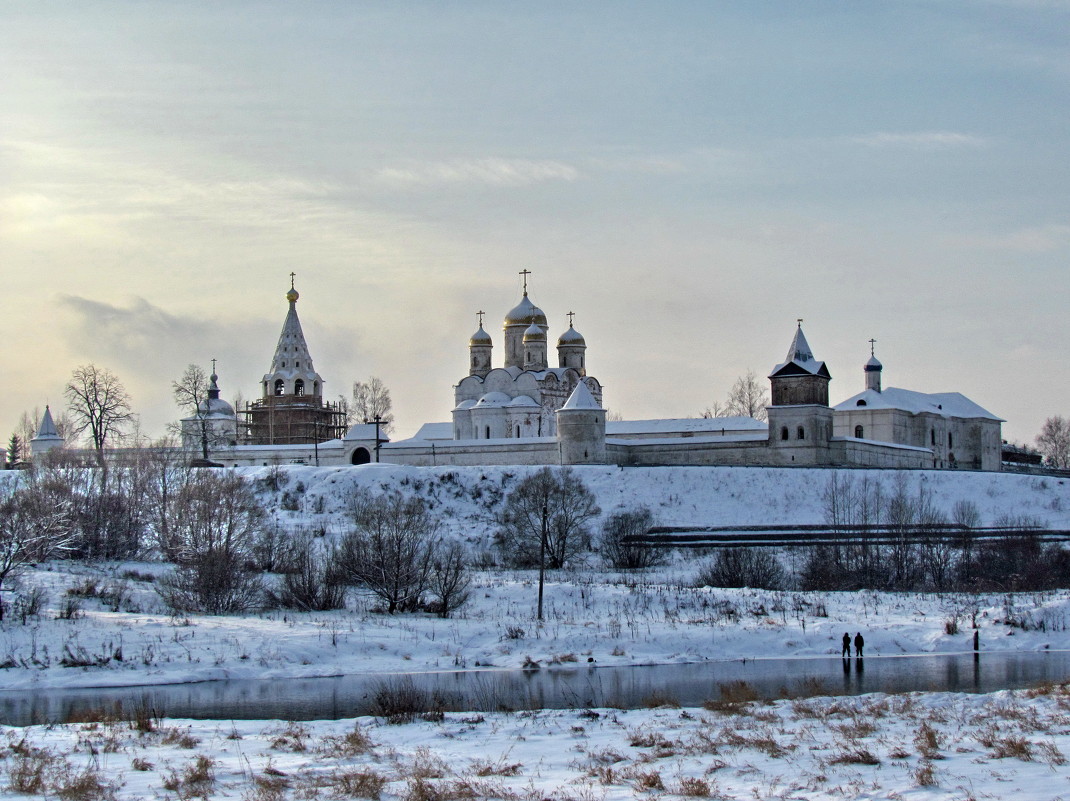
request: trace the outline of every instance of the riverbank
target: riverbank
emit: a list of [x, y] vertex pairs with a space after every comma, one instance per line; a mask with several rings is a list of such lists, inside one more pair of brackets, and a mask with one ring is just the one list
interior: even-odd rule
[[581, 801], [665, 795], [727, 799], [761, 798], [824, 799], [862, 798], [969, 799], [1004, 797], [1011, 786], [1016, 801], [1049, 801], [1070, 791], [1066, 754], [1070, 751], [1070, 698], [1065, 687], [978, 695], [936, 693], [750, 702], [744, 685], [726, 699], [704, 707], [676, 708], [668, 698], [658, 708], [635, 710], [596, 709], [499, 714], [449, 713], [392, 725], [380, 717], [315, 722], [154, 720], [146, 711], [55, 726], [0, 729], [6, 744], [1, 798], [23, 797], [20, 792], [48, 792], [71, 798], [145, 799], [175, 793], [180, 797], [271, 799], [347, 797], [417, 800], [482, 798]]
[[984, 652], [1069, 648], [1070, 591], [1022, 594], [808, 593], [698, 588], [687, 586], [700, 564], [686, 561], [640, 574], [608, 573], [594, 570], [552, 574], [546, 588], [545, 621], [535, 621], [536, 575], [526, 571], [477, 571], [470, 602], [449, 620], [423, 614], [388, 615], [374, 611], [374, 599], [354, 593], [347, 609], [323, 613], [281, 611], [231, 616], [168, 616], [151, 579], [166, 567], [149, 563], [87, 566], [62, 561], [39, 567], [22, 577], [23, 590], [39, 587], [45, 599], [37, 613], [22, 620], [10, 609], [0, 629], [0, 690], [144, 685], [227, 679], [294, 678], [373, 673], [581, 664], [613, 665], [666, 664], [723, 659], [839, 655], [844, 631], [864, 633], [867, 656], [970, 651], [975, 630]]

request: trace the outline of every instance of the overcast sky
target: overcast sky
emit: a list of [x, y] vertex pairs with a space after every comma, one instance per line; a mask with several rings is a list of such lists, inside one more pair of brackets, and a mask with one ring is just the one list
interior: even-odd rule
[[521, 297], [519, 269], [531, 269], [530, 295], [549, 315], [551, 342], [567, 327], [567, 311], [588, 341], [588, 368], [605, 386], [605, 405], [630, 419], [698, 415], [750, 368], [763, 376], [783, 358], [799, 317], [816, 356], [829, 364], [834, 403], [860, 391], [872, 337], [889, 386], [962, 393], [1006, 420], [1004, 437], [1030, 442], [1047, 416], [1070, 413], [1070, 262], [1070, 5], [1063, 2], [597, 2], [166, 2], [0, 2], [0, 262], [8, 300], [0, 317], [6, 386], [0, 398], [0, 431], [11, 432], [23, 410], [63, 405], [63, 387], [74, 367], [92, 361], [123, 379], [150, 434], [178, 416], [169, 387], [188, 364], [217, 358], [224, 397], [255, 397], [283, 324], [290, 271], [297, 272], [298, 308], [315, 363], [332, 397], [374, 374], [390, 386], [402, 437], [426, 421], [449, 421], [455, 383], [467, 372], [467, 342], [482, 308], [501, 363], [501, 318]]

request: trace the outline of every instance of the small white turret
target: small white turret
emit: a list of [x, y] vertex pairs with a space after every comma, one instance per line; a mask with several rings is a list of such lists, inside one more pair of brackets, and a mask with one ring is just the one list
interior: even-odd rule
[[31, 456], [36, 457], [42, 455], [56, 448], [64, 447], [64, 441], [56, 428], [48, 404], [44, 413], [36, 435], [30, 440]]
[[560, 463], [565, 465], [578, 464], [607, 464], [606, 445], [606, 412], [599, 404], [583, 381], [580, 381], [566, 402], [557, 412], [557, 433], [560, 455]]
[[875, 340], [871, 340], [871, 356], [864, 366], [865, 380], [865, 386], [866, 390], [872, 390], [876, 392], [881, 392], [881, 378], [883, 366], [879, 360], [877, 360], [874, 354], [874, 348]]
[[533, 322], [525, 331], [523, 337], [524, 361], [524, 370], [542, 371], [547, 369], [547, 341], [546, 330], [537, 323]]
[[582, 376], [586, 376], [585, 357], [586, 344], [584, 338], [572, 325], [571, 318], [574, 314], [569, 311], [570, 327], [559, 339], [557, 344], [559, 367], [575, 369]]
[[470, 339], [470, 375], [479, 376], [485, 376], [492, 368], [492, 361], [493, 343], [491, 337], [484, 329], [482, 325], [483, 311], [478, 312], [479, 320], [479, 327]]

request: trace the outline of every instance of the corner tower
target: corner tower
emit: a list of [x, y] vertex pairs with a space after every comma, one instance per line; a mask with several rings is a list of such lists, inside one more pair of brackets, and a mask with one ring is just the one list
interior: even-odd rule
[[829, 384], [831, 376], [824, 362], [816, 360], [802, 331], [800, 321], [788, 351], [786, 360], [775, 367], [769, 377], [771, 384], [771, 404], [768, 408], [769, 444], [782, 452], [781, 461], [786, 464], [826, 464], [831, 462], [829, 445], [833, 432], [833, 413], [829, 406]]

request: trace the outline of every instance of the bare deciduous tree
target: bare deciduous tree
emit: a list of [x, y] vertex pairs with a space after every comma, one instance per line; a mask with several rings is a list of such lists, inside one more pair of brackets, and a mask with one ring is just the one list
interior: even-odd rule
[[381, 422], [382, 430], [388, 432], [392, 429], [394, 418], [392, 412], [392, 402], [389, 390], [379, 377], [372, 376], [367, 382], [355, 382], [353, 386], [352, 398], [353, 402], [349, 413], [357, 420], [364, 422], [373, 422], [378, 415]]
[[1070, 468], [1070, 419], [1057, 415], [1046, 419], [1042, 427], [1042, 431], [1036, 438], [1037, 447], [1043, 455], [1045, 463], [1049, 466], [1060, 469]]
[[508, 560], [518, 567], [540, 566], [540, 551], [545, 550], [545, 566], [550, 569], [562, 568], [590, 547], [588, 523], [600, 513], [595, 497], [572, 469], [544, 467], [522, 480], [506, 498], [498, 539]]
[[785, 572], [774, 554], [769, 549], [758, 547], [733, 547], [718, 550], [713, 562], [705, 567], [695, 579], [696, 586], [727, 587], [748, 587], [766, 589], [781, 589], [785, 583]]
[[[31, 472], [28, 485], [11, 489], [0, 502], [0, 590], [6, 581], [17, 575], [27, 564], [47, 558], [66, 549], [73, 537], [70, 504], [61, 496], [56, 496], [35, 480]], [[4, 608], [0, 594], [0, 620], [3, 620]]]
[[466, 551], [459, 542], [440, 543], [435, 546], [429, 578], [429, 588], [435, 599], [435, 610], [440, 617], [448, 618], [450, 614], [467, 603], [470, 595], [471, 578]]
[[636, 509], [618, 512], [608, 517], [603, 523], [599, 545], [600, 553], [608, 565], [617, 569], [628, 570], [641, 569], [653, 566], [664, 560], [660, 549], [637, 545], [629, 539], [645, 535], [653, 523], [653, 514], [648, 507], [640, 507]]
[[762, 421], [767, 419], [766, 407], [769, 403], [768, 389], [752, 369], [745, 374], [737, 378], [730, 390], [724, 403], [716, 402], [705, 410], [702, 416], [708, 418], [731, 416], [740, 416], [749, 417]]
[[250, 486], [239, 474], [201, 470], [190, 474], [186, 482], [176, 491], [172, 506], [169, 540], [161, 544], [164, 550], [178, 565], [175, 571], [161, 579], [157, 589], [162, 598], [173, 611], [225, 614], [248, 610], [259, 605], [264, 593], [259, 575], [249, 566], [252, 548], [263, 527], [265, 515]]
[[195, 418], [197, 438], [203, 460], [208, 461], [210, 447], [227, 443], [226, 437], [220, 437], [210, 424], [209, 391], [211, 385], [209, 377], [201, 367], [191, 362], [178, 380], [172, 382], [173, 397], [177, 405], [187, 413], [189, 417]]
[[76, 434], [88, 433], [91, 442], [98, 455], [98, 459], [103, 463], [103, 449], [109, 441], [122, 436], [123, 432], [136, 419], [131, 407], [130, 396], [116, 375], [107, 369], [88, 364], [76, 368], [64, 390]]
[[351, 582], [366, 587], [384, 603], [388, 613], [412, 611], [418, 607], [423, 592], [427, 589], [433, 554], [432, 546], [437, 525], [423, 500], [417, 497], [406, 497], [397, 491], [388, 494], [359, 496], [351, 507], [355, 528], [343, 538], [339, 550], [338, 564]]

